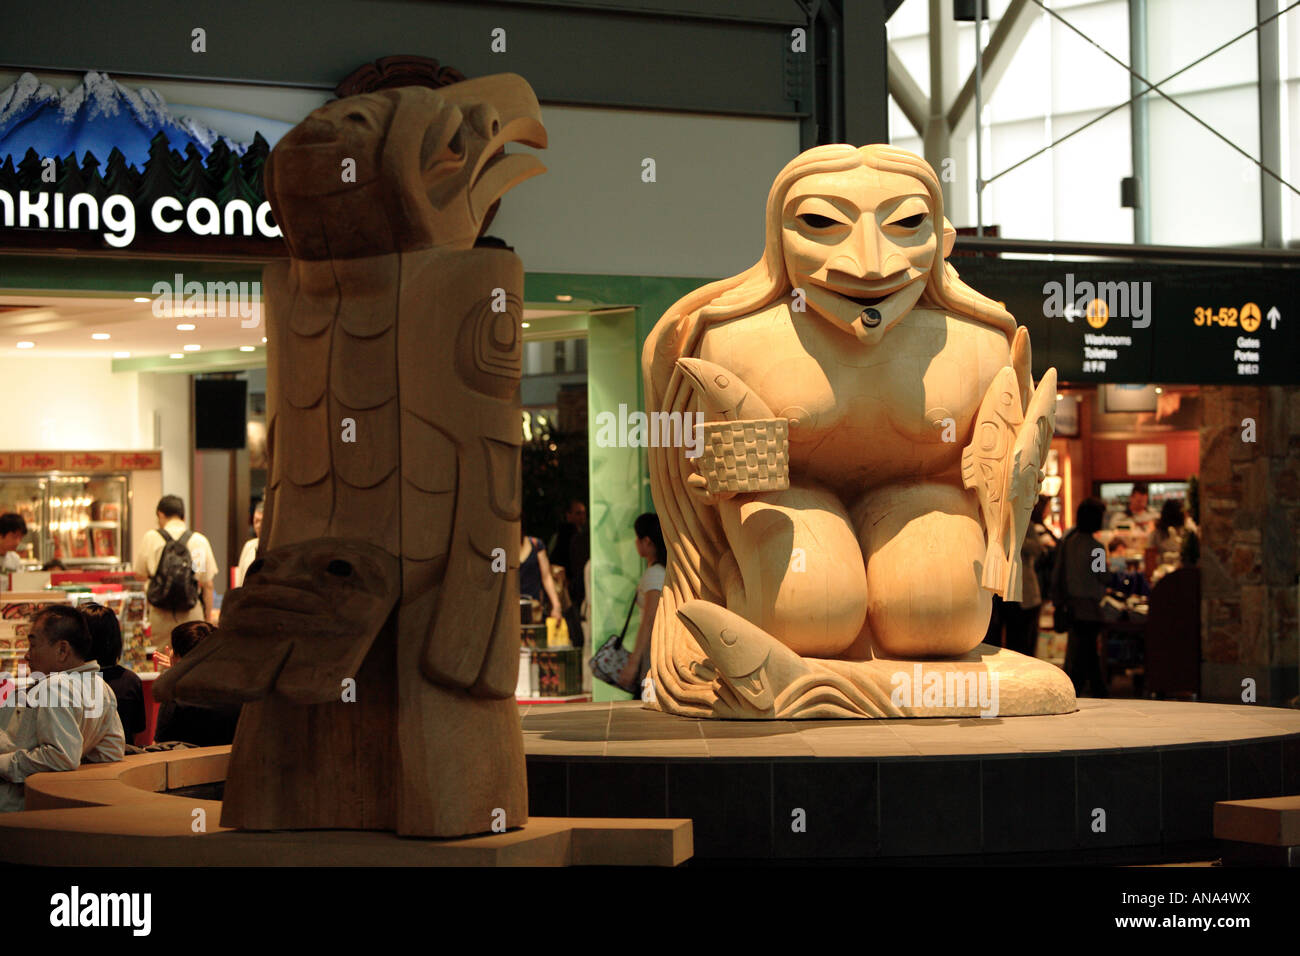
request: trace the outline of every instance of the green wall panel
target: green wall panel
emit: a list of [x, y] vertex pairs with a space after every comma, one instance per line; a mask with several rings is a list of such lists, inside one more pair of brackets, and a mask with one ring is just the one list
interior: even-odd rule
[[[677, 299], [710, 280], [696, 278], [542, 274], [527, 274], [525, 282], [525, 299], [530, 305], [551, 302], [561, 295], [574, 297], [564, 306], [596, 310], [630, 306], [634, 312], [603, 316], [598, 311], [590, 315], [588, 325], [589, 499], [592, 565], [591, 633], [593, 649], [620, 629], [645, 564], [636, 553], [633, 522], [640, 513], [653, 510], [644, 448], [600, 448], [595, 441], [597, 415], [605, 410], [617, 414], [619, 403], [627, 404], [629, 412], [642, 408], [643, 394], [640, 358], [644, 341], [658, 319]], [[628, 699], [630, 694], [596, 680], [593, 695], [595, 700]], [[629, 647], [639, 625], [639, 611], [628, 625]]]

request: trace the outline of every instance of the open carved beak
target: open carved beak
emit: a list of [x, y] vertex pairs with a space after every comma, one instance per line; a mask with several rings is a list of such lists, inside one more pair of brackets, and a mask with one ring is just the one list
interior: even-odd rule
[[516, 185], [545, 171], [547, 167], [535, 156], [526, 153], [506, 154], [503, 150], [508, 143], [519, 143], [537, 148], [547, 148], [547, 133], [541, 121], [540, 108], [535, 95], [526, 81], [518, 75], [506, 73], [459, 82], [439, 90], [447, 102], [463, 109], [469, 121], [484, 127], [475, 131], [487, 138], [469, 178], [469, 203], [474, 217], [480, 220], [499, 198]]

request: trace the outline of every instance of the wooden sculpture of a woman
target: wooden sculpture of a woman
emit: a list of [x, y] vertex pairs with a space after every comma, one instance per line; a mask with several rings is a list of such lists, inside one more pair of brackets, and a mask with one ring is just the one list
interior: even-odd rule
[[[1028, 334], [1003, 307], [965, 285], [947, 261], [956, 234], [944, 218], [938, 177], [922, 158], [892, 147], [832, 145], [806, 151], [781, 170], [767, 200], [763, 259], [738, 276], [705, 286], [675, 304], [654, 327], [643, 353], [647, 410], [702, 413], [705, 423], [735, 423], [736, 448], [715, 439], [694, 459], [678, 448], [650, 448], [651, 487], [670, 555], [652, 646], [656, 707], [681, 715], [745, 718], [977, 714], [982, 707], [918, 695], [901, 703], [896, 678], [922, 660], [930, 671], [1001, 676], [1001, 713], [1058, 713], [1075, 708], [1071, 684], [1057, 668], [1011, 652], [978, 647], [989, 623], [992, 593], [1017, 601], [1021, 578], [1019, 551], [1054, 427], [1055, 370], [1032, 383]], [[756, 457], [773, 467], [744, 475], [746, 456], [754, 463], [754, 431], [768, 437]]]

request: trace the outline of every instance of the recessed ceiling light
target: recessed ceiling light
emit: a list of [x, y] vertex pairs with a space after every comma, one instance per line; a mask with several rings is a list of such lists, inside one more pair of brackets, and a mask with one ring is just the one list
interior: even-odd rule
[[131, 353], [128, 351], [117, 351], [113, 353], [115, 358], [123, 359], [131, 357]]
[[238, 349], [242, 352], [250, 352], [255, 351], [255, 346], [242, 346]]
[[30, 349], [35, 347], [35, 343], [30, 341], [21, 341], [16, 343], [16, 347], [20, 349]]
[[528, 322], [522, 322], [521, 325], [522, 328], [528, 328], [530, 327], [530, 323]]
[[183, 359], [184, 355], [181, 353], [171, 353], [169, 357], [173, 359]]
[[183, 346], [184, 351], [189, 352], [196, 352], [200, 350], [200, 345], [196, 344], [187, 344]]
[[103, 341], [105, 340], [109, 340], [111, 336], [107, 333], [93, 333], [91, 337], [95, 340]]
[[556, 301], [567, 302], [574, 300], [572, 295], [565, 294], [563, 295], [556, 295]]
[[267, 341], [267, 338], [265, 336], [261, 338], [261, 341], [264, 345]]
[[134, 297], [132, 301], [136, 303], [146, 303], [150, 301], [149, 297], [138, 296]]
[[1155, 389], [1155, 393], [1158, 394], [1163, 394], [1163, 388], [1161, 387], [1156, 387]]
[[184, 323], [176, 325], [176, 331], [193, 331], [196, 326], [191, 323]]

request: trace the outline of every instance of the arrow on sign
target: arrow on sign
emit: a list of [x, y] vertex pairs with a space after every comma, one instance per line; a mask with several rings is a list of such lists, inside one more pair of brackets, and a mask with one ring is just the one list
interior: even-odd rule
[[1078, 308], [1076, 304], [1072, 303], [1064, 310], [1063, 314], [1067, 321], [1073, 324], [1075, 318], [1083, 314]]
[[1281, 317], [1280, 313], [1276, 306], [1272, 306], [1269, 310], [1266, 316], [1272, 330], [1276, 330], [1278, 322]]

